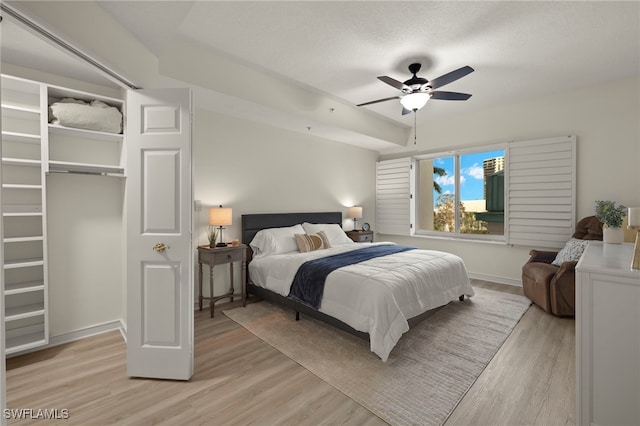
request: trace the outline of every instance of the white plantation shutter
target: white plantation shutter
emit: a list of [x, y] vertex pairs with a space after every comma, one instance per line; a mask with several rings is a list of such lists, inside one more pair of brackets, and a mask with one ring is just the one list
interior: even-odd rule
[[561, 248], [572, 235], [575, 227], [576, 161], [576, 136], [568, 136], [538, 140], [515, 142], [509, 144], [507, 160], [507, 180], [505, 184], [508, 189], [505, 193], [506, 199], [505, 207], [507, 242], [511, 244], [535, 247]]
[[[509, 142], [505, 150], [505, 243], [526, 246], [533, 248], [562, 248], [574, 232], [576, 216], [575, 212], [576, 184], [576, 136], [565, 136], [536, 140]], [[413, 235], [413, 230], [415, 203], [411, 196], [415, 184], [412, 167], [414, 159], [410, 157], [379, 161], [376, 170], [376, 232], [392, 235]], [[458, 237], [464, 238], [465, 234], [459, 234]]]
[[411, 219], [412, 215], [411, 202], [412, 175], [411, 170], [412, 159], [408, 157], [398, 159], [379, 161], [376, 166], [376, 231], [383, 234], [396, 235], [410, 235], [411, 229]]

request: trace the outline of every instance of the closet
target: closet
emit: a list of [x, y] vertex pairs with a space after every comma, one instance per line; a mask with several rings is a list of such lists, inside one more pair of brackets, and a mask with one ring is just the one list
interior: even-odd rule
[[[6, 353], [11, 354], [49, 344], [52, 303], [56, 311], [56, 335], [67, 334], [122, 318], [122, 218], [125, 170], [124, 134], [67, 127], [50, 123], [50, 105], [64, 98], [90, 102], [97, 100], [124, 113], [124, 104], [122, 100], [46, 84], [6, 75], [1, 75], [2, 138], [2, 209], [4, 254]], [[97, 224], [86, 220], [97, 212], [103, 216]]]

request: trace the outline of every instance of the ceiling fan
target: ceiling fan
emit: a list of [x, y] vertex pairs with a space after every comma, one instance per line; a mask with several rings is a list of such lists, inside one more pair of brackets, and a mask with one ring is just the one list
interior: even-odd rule
[[387, 76], [379, 76], [378, 79], [391, 86], [402, 91], [401, 95], [376, 100], [356, 105], [363, 106], [395, 99], [399, 99], [403, 107], [402, 114], [405, 115], [411, 112], [415, 112], [424, 107], [429, 99], [450, 100], [458, 100], [463, 101], [470, 98], [471, 94], [443, 91], [433, 91], [436, 89], [459, 79], [471, 73], [475, 70], [469, 66], [462, 67], [441, 76], [430, 81], [417, 75], [421, 67], [421, 63], [414, 63], [408, 66], [408, 70], [414, 75], [404, 83]]

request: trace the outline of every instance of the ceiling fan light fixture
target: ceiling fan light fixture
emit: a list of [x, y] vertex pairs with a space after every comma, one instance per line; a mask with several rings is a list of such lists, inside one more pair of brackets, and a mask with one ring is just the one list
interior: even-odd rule
[[423, 92], [416, 92], [403, 96], [400, 100], [402, 106], [408, 110], [412, 111], [416, 111], [424, 107], [430, 98], [430, 94]]
[[450, 72], [430, 81], [424, 78], [418, 77], [417, 73], [420, 69], [420, 63], [414, 63], [409, 66], [409, 70], [414, 76], [404, 82], [402, 82], [387, 76], [379, 76], [378, 79], [400, 91], [399, 95], [385, 98], [363, 103], [357, 105], [358, 107], [368, 105], [399, 99], [403, 107], [402, 111], [402, 115], [410, 114], [411, 110], [415, 112], [424, 107], [430, 98], [438, 100], [464, 101], [470, 98], [471, 94], [443, 91], [433, 91], [433, 90], [445, 85], [453, 82], [465, 76], [474, 71], [469, 65]]

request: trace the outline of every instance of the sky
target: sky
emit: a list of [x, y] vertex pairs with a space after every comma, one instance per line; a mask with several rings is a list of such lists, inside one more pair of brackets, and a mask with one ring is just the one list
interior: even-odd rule
[[[460, 177], [461, 181], [460, 192], [460, 200], [480, 200], [484, 198], [483, 191], [484, 184], [483, 175], [483, 161], [487, 159], [505, 156], [503, 150], [465, 154], [460, 156], [460, 166], [461, 170]], [[434, 159], [434, 167], [440, 167], [446, 170], [447, 174], [441, 177], [434, 174], [434, 179], [441, 187], [443, 193], [454, 193], [455, 188], [454, 183], [455, 178], [454, 167], [454, 156]], [[434, 203], [437, 198], [438, 194], [434, 192]]]

